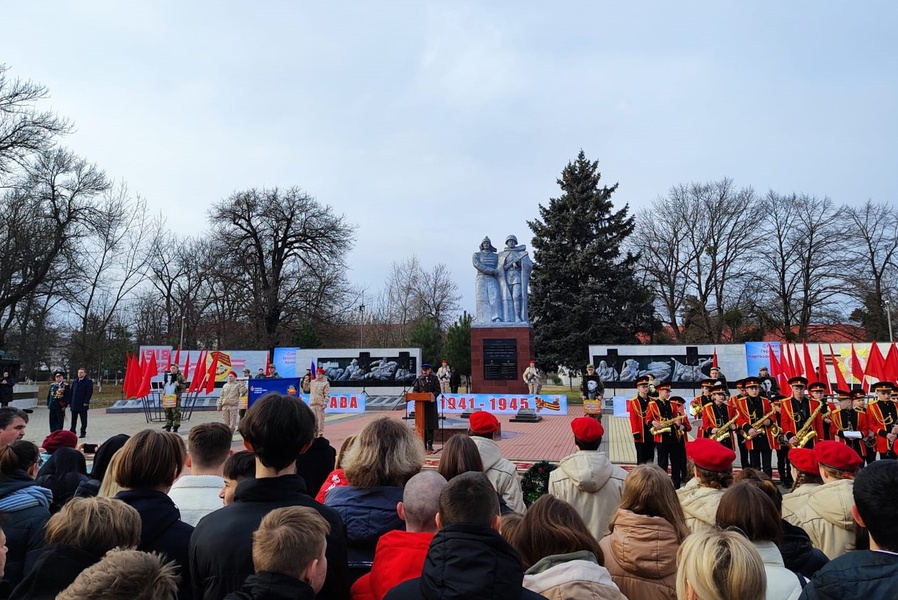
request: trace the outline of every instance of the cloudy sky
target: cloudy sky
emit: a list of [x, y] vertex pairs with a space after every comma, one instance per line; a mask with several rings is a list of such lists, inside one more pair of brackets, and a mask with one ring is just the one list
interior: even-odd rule
[[49, 106], [73, 120], [78, 129], [65, 143], [146, 198], [153, 211], [165, 214], [172, 229], [187, 236], [205, 230], [209, 203], [249, 187], [298, 186], [359, 225], [349, 279], [375, 293], [395, 262], [416, 254], [426, 267], [442, 261], [452, 270], [469, 311], [473, 311], [472, 254], [485, 234], [500, 244], [510, 232], [529, 244], [528, 220], [557, 193], [556, 176], [581, 148], [599, 164], [607, 184], [620, 183], [615, 205], [641, 209], [675, 184], [731, 177], [741, 186], [830, 196], [837, 202], [898, 201], [895, 141], [898, 137], [897, 4], [890, 0], [863, 2], [391, 2], [303, 2], [286, 0], [258, 2], [50, 2], [18, 2], [4, 6], [0, 58], [16, 76], [32, 79], [50, 88]]

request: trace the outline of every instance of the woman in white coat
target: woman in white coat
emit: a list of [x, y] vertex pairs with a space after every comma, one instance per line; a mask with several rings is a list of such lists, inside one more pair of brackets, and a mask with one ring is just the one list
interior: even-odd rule
[[806, 581], [803, 576], [786, 569], [779, 548], [783, 534], [779, 510], [769, 496], [752, 481], [746, 481], [737, 484], [727, 490], [723, 495], [718, 506], [717, 515], [717, 525], [721, 528], [735, 527], [751, 541], [763, 561], [767, 579], [766, 600], [794, 600], [798, 598]]

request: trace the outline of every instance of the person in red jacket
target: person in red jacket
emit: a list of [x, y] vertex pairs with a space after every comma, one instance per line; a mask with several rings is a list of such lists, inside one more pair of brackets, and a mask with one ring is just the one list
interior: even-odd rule
[[654, 462], [655, 448], [655, 442], [651, 432], [651, 421], [647, 420], [649, 401], [649, 384], [652, 378], [648, 376], [640, 376], [635, 381], [637, 395], [627, 401], [627, 405], [633, 438], [636, 451], [637, 464]]
[[397, 514], [406, 524], [406, 531], [394, 530], [382, 535], [377, 545], [371, 571], [357, 580], [351, 588], [352, 600], [381, 600], [391, 588], [403, 582], [420, 576], [429, 546], [437, 530], [435, 518], [439, 508], [439, 496], [447, 482], [438, 472], [424, 471], [412, 477], [404, 487], [403, 500], [397, 504]]

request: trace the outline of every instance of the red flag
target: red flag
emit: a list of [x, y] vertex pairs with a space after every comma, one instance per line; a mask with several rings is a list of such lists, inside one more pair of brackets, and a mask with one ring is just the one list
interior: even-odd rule
[[881, 380], [885, 379], [885, 362], [876, 342], [872, 342], [868, 359], [864, 371], [864, 375], [873, 377], [876, 380]]
[[779, 385], [781, 390], [787, 386], [787, 378], [785, 375], [784, 369], [773, 350], [772, 345], [768, 342], [768, 353], [770, 365], [770, 374]]
[[830, 344], [829, 346], [830, 352], [834, 359], [834, 373], [837, 386], [839, 390], [849, 391], [850, 389], [842, 372], [843, 365], [841, 360], [837, 359]]
[[126, 350], [126, 360], [125, 373], [124, 378], [122, 384], [122, 391], [125, 398], [129, 398], [129, 388], [131, 369], [131, 357], [130, 353]]
[[793, 373], [793, 377], [799, 376], [803, 376], [805, 370], [802, 364], [798, 354], [797, 345], [792, 345], [792, 356], [791, 354], [792, 361]]
[[140, 389], [144, 368], [143, 357], [136, 354], [132, 356], [132, 363], [128, 373], [125, 374], [129, 378], [127, 398], [137, 398]]
[[[788, 345], [780, 344], [780, 364], [783, 377], [787, 380], [794, 376], [794, 372], [789, 354]], [[781, 389], [787, 389], [781, 386]]]
[[207, 396], [213, 393], [215, 387], [215, 383], [218, 365], [219, 352], [213, 352], [213, 359], [208, 371], [205, 392]]
[[[265, 369], [264, 374], [267, 377], [269, 373], [270, 361], [269, 353], [267, 352], [266, 353]], [[711, 366], [717, 366], [716, 363], [716, 351], [715, 349], [714, 361]]]
[[[818, 344], [818, 370], [819, 380], [827, 386], [827, 392], [829, 389], [829, 385], [827, 369], [822, 344]], [[835, 366], [836, 370], [838, 371], [838, 366]]]
[[183, 372], [183, 376], [185, 380], [189, 381], [190, 363], [190, 353], [188, 350], [187, 354], [184, 368]]
[[853, 342], [851, 345], [851, 372], [853, 377], [857, 379], [864, 392], [867, 392], [869, 388], [864, 372], [858, 357]]
[[194, 374], [189, 386], [187, 392], [191, 393], [197, 390], [201, 384], [202, 373], [205, 373], [205, 369], [206, 351], [200, 351], [194, 371]]
[[805, 376], [810, 382], [817, 381], [819, 380], [818, 375], [814, 368], [810, 353], [805, 340], [802, 341], [803, 348]]
[[896, 343], [893, 341], [890, 346], [890, 348], [885, 359], [884, 368], [884, 377], [889, 381], [895, 382], [898, 377], [898, 348], [896, 348]]
[[158, 367], [155, 355], [155, 352], [152, 352], [149, 359], [146, 363], [140, 387], [137, 393], [139, 397], [149, 396], [151, 389], [151, 379], [158, 374]]
[[[716, 347], [715, 347], [713, 352], [712, 361], [712, 367], [718, 367], [718, 360], [716, 351]], [[267, 366], [267, 356], [266, 358], [266, 368]], [[266, 373], [267, 375], [267, 371], [266, 369]]]
[[[180, 368], [180, 353], [181, 349], [179, 345], [178, 348], [176, 352], [174, 360], [174, 364], [178, 365]], [[167, 369], [170, 369], [171, 363], [171, 358], [167, 367]]]

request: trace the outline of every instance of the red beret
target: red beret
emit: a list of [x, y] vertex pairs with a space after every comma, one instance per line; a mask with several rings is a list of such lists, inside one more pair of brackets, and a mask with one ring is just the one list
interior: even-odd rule
[[572, 420], [571, 424], [571, 428], [575, 437], [580, 440], [587, 442], [593, 442], [604, 436], [604, 428], [596, 419], [589, 417], [579, 417]]
[[471, 413], [469, 420], [469, 426], [472, 431], [477, 434], [491, 434], [496, 432], [499, 428], [499, 424], [498, 419], [492, 414], [482, 410]]
[[835, 441], [822, 441], [815, 444], [813, 451], [817, 462], [820, 464], [842, 471], [854, 472], [862, 465], [862, 459], [855, 451], [845, 444]]
[[229, 370], [228, 376], [229, 376], [233, 375], [235, 378], [238, 377], [237, 373], [235, 371], [231, 370], [230, 372]]
[[696, 466], [709, 471], [722, 472], [729, 471], [736, 457], [735, 453], [717, 441], [707, 438], [699, 438], [686, 444], [687, 457], [691, 459]]
[[51, 454], [60, 448], [66, 447], [74, 449], [78, 442], [77, 435], [73, 432], [64, 429], [50, 433], [43, 442], [42, 446], [47, 453]]
[[316, 373], [323, 374], [325, 373], [325, 369], [320, 367], [316, 369]]
[[819, 470], [816, 458], [812, 449], [802, 448], [791, 448], [788, 453], [788, 459], [796, 469], [803, 473], [814, 475], [819, 475]]

